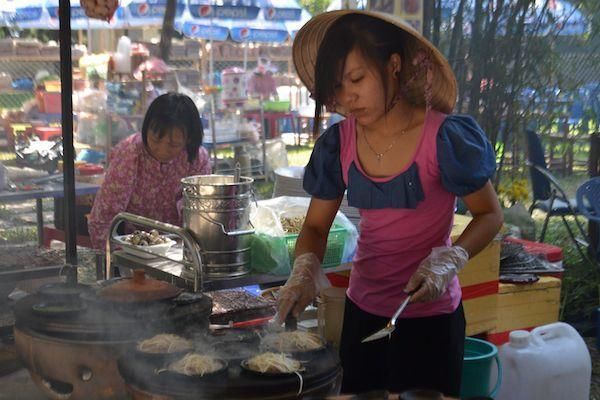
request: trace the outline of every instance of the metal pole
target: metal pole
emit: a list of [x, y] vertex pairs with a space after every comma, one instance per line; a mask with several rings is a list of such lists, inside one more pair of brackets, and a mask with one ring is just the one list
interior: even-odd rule
[[69, 284], [77, 283], [77, 264], [76, 229], [74, 163], [75, 153], [73, 143], [73, 119], [72, 96], [72, 66], [71, 43], [71, 27], [70, 23], [71, 13], [69, 0], [59, 0], [59, 32], [60, 54], [61, 96], [62, 130], [64, 154], [63, 165], [65, 210], [66, 214], [65, 223], [65, 234], [66, 262], [64, 270]]

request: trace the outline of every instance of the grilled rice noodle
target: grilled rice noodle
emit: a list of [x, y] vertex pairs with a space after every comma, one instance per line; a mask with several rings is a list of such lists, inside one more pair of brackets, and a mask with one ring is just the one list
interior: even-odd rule
[[300, 331], [287, 331], [285, 332], [280, 332], [270, 340], [266, 340], [269, 346], [282, 352], [307, 351], [316, 350], [322, 348], [323, 344], [321, 337], [312, 333]]
[[189, 353], [182, 358], [172, 363], [168, 366], [168, 370], [178, 373], [190, 376], [202, 376], [206, 374], [214, 373], [223, 367], [223, 364], [217, 359], [211, 356], [195, 353]]
[[138, 346], [138, 350], [148, 353], [170, 353], [186, 351], [192, 349], [192, 343], [188, 340], [173, 334], [160, 334], [148, 339], [140, 342]]
[[246, 364], [248, 368], [254, 371], [264, 373], [293, 373], [301, 370], [301, 365], [299, 361], [294, 359], [283, 353], [266, 352], [255, 356], [247, 360]]

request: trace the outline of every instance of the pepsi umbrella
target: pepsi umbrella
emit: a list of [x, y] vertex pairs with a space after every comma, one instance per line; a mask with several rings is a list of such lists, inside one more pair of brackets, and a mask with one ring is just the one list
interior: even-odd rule
[[246, 21], [233, 20], [229, 22], [231, 39], [236, 42], [250, 42], [273, 43], [284, 43], [290, 36], [286, 25], [283, 21], [267, 20], [261, 15], [254, 20]]
[[[127, 11], [127, 22], [130, 27], [142, 27], [152, 25], [162, 25], [167, 4], [167, 0], [127, 0], [126, 4], [121, 4]], [[175, 18], [181, 18], [186, 8], [185, 0], [177, 0]]]
[[176, 18], [175, 23], [175, 29], [188, 37], [219, 41], [226, 41], [229, 35], [229, 18], [223, 18], [224, 15], [228, 15], [249, 16], [257, 14], [259, 10], [254, 8], [240, 5], [237, 11], [229, 6], [212, 5], [202, 0], [188, 0], [181, 18]]
[[[187, 7], [181, 19], [176, 20], [176, 28], [186, 36], [212, 40], [224, 41], [229, 37], [236, 42], [269, 42], [280, 43], [286, 41], [291, 33], [287, 23], [304, 23], [310, 18], [310, 14], [303, 10], [295, 0], [253, 0], [235, 3], [228, 2], [216, 3], [205, 0], [188, 0]], [[291, 26], [295, 30], [296, 25]]]
[[286, 21], [285, 24], [287, 29], [290, 34], [291, 38], [294, 39], [296, 34], [304, 24], [308, 22], [311, 18], [312, 17], [310, 13], [304, 9], [303, 9], [301, 13], [301, 17], [299, 21]]
[[[28, 0], [24, 1], [10, 0], [5, 0], [1, 2], [3, 5], [4, 24], [14, 26], [20, 29], [50, 29], [55, 30], [59, 29], [59, 0]], [[79, 0], [71, 0], [71, 25], [72, 29], [101, 29], [122, 28], [127, 26], [126, 19], [126, 10], [121, 7], [118, 8], [111, 20], [107, 22], [88, 18], [79, 3]]]

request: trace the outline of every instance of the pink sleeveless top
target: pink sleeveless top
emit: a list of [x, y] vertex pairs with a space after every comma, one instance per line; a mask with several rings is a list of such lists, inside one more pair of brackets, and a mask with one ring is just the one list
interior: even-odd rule
[[[456, 201], [456, 197], [442, 186], [437, 153], [436, 140], [439, 129], [447, 115], [434, 111], [429, 111], [425, 120], [422, 137], [411, 162], [397, 176], [378, 178], [368, 176], [362, 168], [357, 155], [355, 119], [350, 118], [340, 122], [340, 159], [343, 178], [350, 200], [352, 183], [348, 178], [352, 173], [362, 175], [359, 179], [367, 179], [376, 184], [384, 184], [411, 170], [417, 171], [422, 191], [422, 199], [416, 203], [414, 208], [361, 208], [358, 245], [354, 260], [354, 265], [347, 294], [352, 301], [365, 311], [380, 316], [391, 317], [405, 296], [403, 291], [407, 282], [422, 260], [429, 255], [433, 247], [450, 245], [450, 235]], [[451, 313], [458, 307], [461, 297], [461, 291], [458, 280], [454, 277], [445, 293], [434, 302], [409, 304], [401, 318], [422, 317]], [[409, 180], [407, 186], [414, 184]]]

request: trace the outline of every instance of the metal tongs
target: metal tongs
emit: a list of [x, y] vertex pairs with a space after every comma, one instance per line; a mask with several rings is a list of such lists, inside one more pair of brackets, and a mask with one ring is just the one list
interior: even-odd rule
[[396, 321], [399, 316], [407, 306], [416, 290], [408, 293], [406, 298], [400, 305], [394, 314], [385, 327], [362, 339], [361, 343], [364, 343], [377, 340], [387, 336], [389, 337], [395, 329], [395, 325]]

